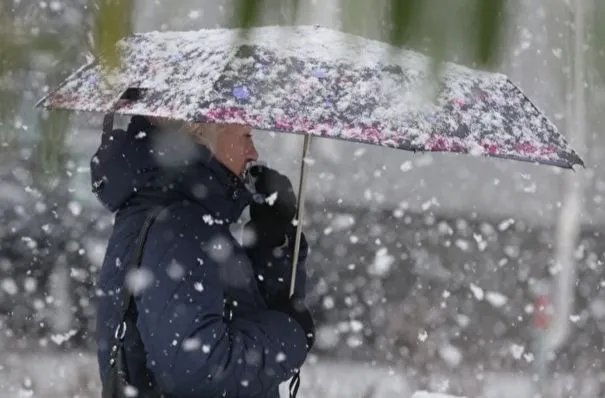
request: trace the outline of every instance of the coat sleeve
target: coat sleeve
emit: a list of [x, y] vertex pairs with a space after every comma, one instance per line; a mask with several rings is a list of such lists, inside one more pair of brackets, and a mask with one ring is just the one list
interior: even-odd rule
[[[274, 296], [278, 296], [278, 292], [284, 289], [289, 290], [292, 272], [293, 257], [295, 244], [295, 235], [286, 237], [285, 245], [276, 248], [266, 245], [261, 242], [251, 248], [247, 248], [246, 252], [251, 260], [254, 268], [259, 285], [268, 303], [272, 302]], [[307, 282], [306, 261], [309, 250], [305, 235], [302, 233], [297, 267], [294, 297], [304, 299], [306, 294]]]
[[[150, 248], [146, 253], [148, 258], [161, 257], [160, 262], [144, 259], [142, 264], [153, 264], [153, 280], [138, 298], [139, 314], [138, 324], [142, 340], [147, 351], [148, 363], [160, 387], [170, 394], [181, 397], [220, 396], [256, 396], [275, 389], [280, 383], [289, 379], [295, 370], [301, 367], [306, 357], [306, 341], [304, 332], [298, 323], [282, 312], [263, 310], [245, 317], [238, 316], [228, 323], [223, 320], [223, 289], [219, 273], [220, 259], [202, 250], [201, 238], [189, 233], [170, 234], [163, 231], [155, 234], [156, 243], [148, 241]], [[169, 250], [164, 254], [157, 248], [163, 246], [156, 241], [170, 239]], [[178, 231], [187, 230], [180, 224]]]

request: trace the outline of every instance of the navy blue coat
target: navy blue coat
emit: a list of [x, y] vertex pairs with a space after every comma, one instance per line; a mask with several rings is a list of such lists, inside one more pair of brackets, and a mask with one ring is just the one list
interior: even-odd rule
[[[170, 397], [278, 397], [278, 385], [291, 377], [294, 370], [300, 368], [306, 358], [305, 335], [300, 325], [284, 313], [268, 310], [268, 304], [278, 288], [287, 288], [290, 280], [292, 258], [282, 251], [261, 246], [253, 250], [244, 249], [232, 235], [229, 228], [251, 201], [251, 195], [234, 175], [210, 156], [209, 151], [180, 132], [159, 131], [145, 118], [134, 116], [126, 130], [116, 130], [110, 135], [104, 133], [101, 145], [91, 161], [93, 191], [106, 208], [115, 213], [115, 222], [99, 277], [98, 317], [96, 335], [101, 376], [106, 372], [114, 332], [119, 322], [120, 294], [125, 278], [125, 268], [134, 249], [134, 241], [148, 213], [154, 206], [161, 205], [167, 208], [151, 227], [144, 250], [140, 270], [135, 277], [128, 279], [137, 292], [135, 321], [140, 337], [127, 330], [126, 342], [128, 371], [136, 386], [143, 393], [148, 383], [145, 375], [149, 372], [164, 392]], [[303, 297], [305, 289], [304, 261], [307, 254], [307, 245], [303, 238], [295, 295]], [[232, 321], [227, 321], [223, 317], [225, 295], [234, 301]]]

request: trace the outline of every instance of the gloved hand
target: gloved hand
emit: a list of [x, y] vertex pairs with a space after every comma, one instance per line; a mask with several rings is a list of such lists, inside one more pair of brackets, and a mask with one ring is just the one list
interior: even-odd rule
[[285, 313], [291, 317], [300, 324], [305, 334], [307, 341], [307, 351], [310, 351], [314, 344], [316, 330], [314, 321], [310, 312], [306, 307], [301, 299], [287, 298], [287, 292], [284, 292], [281, 298], [275, 300], [269, 305], [269, 309]]
[[256, 180], [255, 187], [258, 193], [267, 198], [264, 203], [259, 203], [253, 202], [250, 206], [250, 216], [251, 220], [246, 227], [251, 228], [256, 236], [256, 245], [265, 245], [271, 247], [275, 247], [283, 245], [287, 236], [292, 239], [295, 235], [295, 229], [293, 222], [296, 216], [296, 205], [297, 199], [292, 184], [286, 176], [273, 169], [261, 165], [250, 168], [250, 175]]

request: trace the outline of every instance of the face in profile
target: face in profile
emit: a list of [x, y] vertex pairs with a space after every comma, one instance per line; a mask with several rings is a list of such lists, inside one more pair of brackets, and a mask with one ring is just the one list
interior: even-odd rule
[[241, 177], [245, 170], [246, 164], [250, 161], [254, 161], [258, 160], [258, 154], [253, 141], [252, 130], [249, 126], [230, 124], [221, 126], [220, 130], [214, 139], [213, 151], [215, 158], [231, 171], [235, 174]]

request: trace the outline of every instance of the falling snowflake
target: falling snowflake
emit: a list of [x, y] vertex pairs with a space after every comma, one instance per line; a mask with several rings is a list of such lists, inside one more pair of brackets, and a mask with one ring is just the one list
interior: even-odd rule
[[18, 293], [18, 287], [15, 281], [11, 278], [5, 278], [7, 279], [3, 279], [1, 284], [2, 290], [4, 290], [7, 294], [12, 295], [14, 295]]
[[61, 345], [70, 339], [77, 334], [77, 330], [73, 329], [65, 333], [52, 335], [50, 337], [51, 341], [52, 341], [57, 345]]
[[128, 385], [124, 387], [124, 392], [125, 396], [129, 398], [134, 398], [139, 396], [138, 391], [134, 386]]
[[153, 274], [148, 270], [144, 268], [140, 269], [137, 269], [129, 272], [126, 277], [126, 284], [129, 290], [134, 294], [138, 294], [151, 285], [154, 279]]
[[185, 351], [192, 351], [196, 350], [200, 348], [201, 344], [200, 340], [196, 338], [188, 338], [183, 341], [182, 346]]
[[270, 205], [268, 206], [273, 206], [278, 197], [278, 193], [276, 192], [274, 192], [274, 193], [266, 197], [265, 200], [266, 203]]
[[476, 285], [471, 283], [470, 285], [470, 289], [475, 298], [480, 301], [484, 299], [484, 291], [480, 287]]
[[521, 359], [522, 356], [525, 350], [525, 347], [521, 345], [516, 344], [512, 344], [511, 347], [511, 354], [513, 357], [514, 358], [518, 360]]
[[485, 296], [486, 301], [487, 301], [493, 306], [497, 308], [503, 307], [503, 306], [507, 304], [508, 300], [508, 298], [502, 294], [498, 292], [488, 292]]
[[185, 269], [184, 268], [181, 264], [174, 260], [173, 260], [169, 266], [168, 265], [167, 271], [166, 271], [169, 277], [174, 280], [179, 280], [183, 277], [185, 273]]

